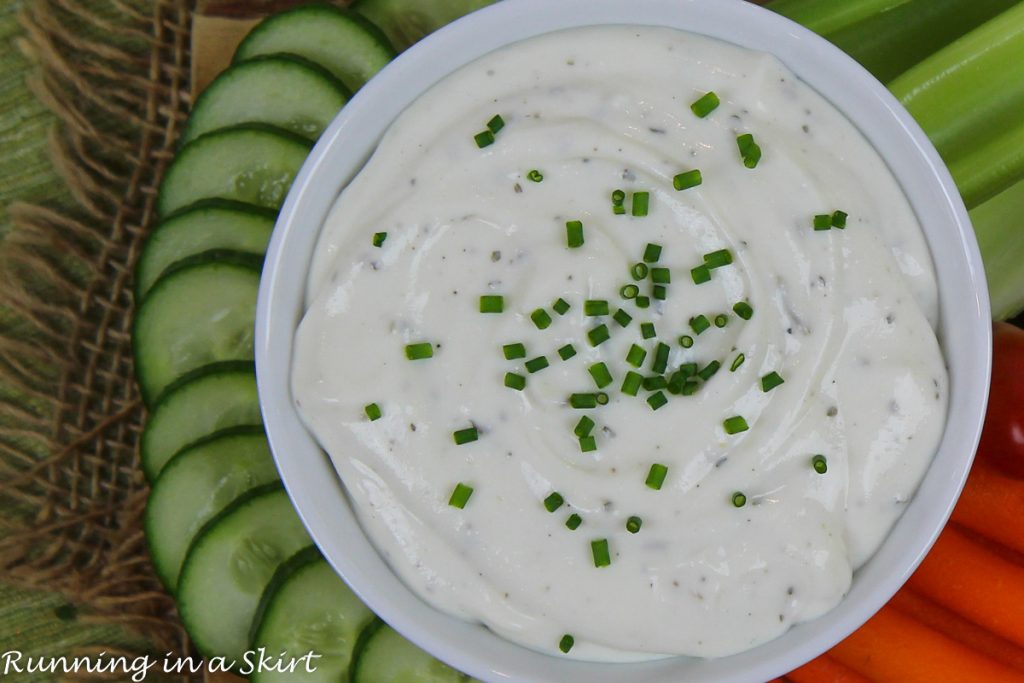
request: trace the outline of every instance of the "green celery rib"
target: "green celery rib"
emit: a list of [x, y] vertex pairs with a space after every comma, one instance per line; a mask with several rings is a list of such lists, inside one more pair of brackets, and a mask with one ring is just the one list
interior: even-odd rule
[[993, 320], [1004, 320], [1013, 317], [1024, 309], [1024, 181], [1020, 181], [969, 212], [978, 241], [989, 287]]
[[[948, 167], [968, 208], [976, 207], [998, 195], [1012, 185], [1024, 179], [1024, 111], [1020, 121], [1010, 127], [999, 129], [988, 135], [977, 135], [977, 145], [963, 154], [947, 161]], [[1020, 231], [1024, 234], [1024, 223], [1020, 223]], [[1024, 271], [1024, 261], [1020, 268]]]
[[768, 8], [788, 18], [821, 35], [826, 35], [847, 28], [879, 14], [908, 3], [909, 0], [776, 0], [767, 4]]

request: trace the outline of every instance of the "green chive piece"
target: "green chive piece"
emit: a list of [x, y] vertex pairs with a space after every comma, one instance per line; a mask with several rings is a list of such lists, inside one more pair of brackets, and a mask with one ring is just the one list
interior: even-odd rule
[[609, 305], [607, 300], [585, 300], [584, 305], [584, 314], [587, 316], [601, 316], [609, 314]]
[[667, 389], [671, 395], [680, 395], [687, 379], [687, 375], [678, 370], [670, 376], [667, 385]]
[[575, 530], [582, 524], [582, 519], [580, 515], [576, 513], [573, 513], [566, 519], [565, 524], [566, 527], [571, 530]]
[[652, 369], [654, 372], [659, 374], [664, 373], [667, 369], [668, 360], [670, 351], [670, 346], [660, 341], [656, 346], [654, 358], [652, 365]]
[[831, 227], [832, 217], [828, 214], [818, 214], [813, 217], [813, 230], [818, 231], [829, 230]]
[[526, 377], [512, 372], [507, 372], [504, 377], [504, 386], [519, 391], [524, 390], [526, 385]]
[[575, 393], [570, 395], [569, 399], [569, 403], [572, 408], [579, 409], [587, 409], [596, 408], [598, 404], [596, 393]]
[[711, 280], [711, 270], [705, 265], [701, 265], [691, 269], [691, 276], [694, 283], [698, 285], [705, 283]]
[[732, 435], [747, 431], [749, 428], [748, 424], [742, 416], [732, 416], [723, 421], [723, 426], [727, 434]]
[[495, 140], [494, 134], [489, 130], [485, 130], [475, 135], [474, 140], [479, 148], [484, 148], [493, 144]]
[[784, 383], [784, 380], [777, 372], [773, 371], [761, 378], [762, 391], [766, 393]]
[[632, 396], [636, 397], [642, 385], [643, 378], [640, 374], [633, 371], [627, 371], [626, 375], [621, 386], [621, 392], [626, 395]]
[[656, 490], [660, 490], [667, 476], [668, 468], [666, 465], [656, 463], [651, 465], [645, 483], [650, 488]]
[[595, 425], [595, 421], [588, 416], [584, 415], [580, 419], [574, 428], [574, 433], [579, 439], [590, 435]]
[[732, 263], [733, 259], [731, 252], [727, 249], [723, 249], [711, 252], [704, 255], [704, 265], [711, 269], [719, 268]]
[[721, 368], [721, 364], [718, 360], [713, 360], [700, 370], [697, 374], [702, 380], [707, 381]]
[[505, 122], [501, 116], [496, 114], [487, 122], [486, 126], [490, 132], [496, 134], [505, 126]]
[[588, 371], [598, 388], [600, 389], [605, 387], [612, 383], [613, 379], [611, 374], [604, 362], [599, 362], [589, 366]]
[[524, 366], [528, 372], [532, 374], [548, 367], [549, 363], [545, 356], [539, 356], [525, 362]]
[[698, 391], [700, 387], [700, 383], [695, 379], [686, 379], [681, 392], [683, 396], [689, 396], [694, 394]]
[[595, 567], [602, 567], [609, 566], [611, 562], [609, 547], [607, 539], [599, 539], [591, 542], [592, 554]]
[[613, 206], [621, 206], [624, 202], [626, 194], [623, 190], [619, 189], [615, 189], [611, 195], [611, 199]]
[[644, 390], [649, 391], [655, 391], [667, 388], [668, 382], [666, 378], [662, 375], [653, 375], [644, 378], [643, 385]]
[[560, 358], [564, 361], [569, 359], [576, 355], [576, 351], [573, 345], [571, 343], [563, 346], [558, 349], [557, 352]]
[[815, 472], [819, 474], [824, 474], [828, 471], [827, 461], [824, 455], [815, 455], [812, 459], [812, 466]]
[[679, 344], [684, 348], [690, 348], [694, 345], [694, 340], [692, 336], [688, 335], [681, 335], [678, 340]]
[[710, 328], [711, 324], [705, 315], [701, 314], [690, 319], [689, 324], [694, 333], [698, 335]]
[[596, 400], [599, 405], [605, 405], [610, 401], [608, 394], [605, 392], [598, 392], [596, 395]]
[[652, 410], [657, 410], [667, 404], [668, 399], [662, 391], [658, 391], [650, 395], [647, 399], [647, 401]]
[[581, 221], [576, 220], [566, 222], [567, 246], [570, 248], [580, 248], [584, 243], [583, 225]]
[[527, 352], [524, 344], [520, 343], [514, 343], [510, 344], [507, 344], [502, 347], [504, 356], [506, 360], [512, 360], [525, 358]]
[[564, 498], [557, 492], [553, 492], [543, 500], [543, 504], [548, 512], [554, 512], [564, 504]]
[[636, 534], [641, 528], [642, 524], [642, 519], [638, 516], [630, 516], [627, 520], [625, 527], [628, 532], [632, 534]]
[[725, 314], [719, 314], [715, 316], [714, 321], [715, 326], [719, 328], [724, 328], [728, 323], [728, 316]]
[[503, 295], [482, 295], [480, 298], [479, 309], [481, 313], [503, 313]]
[[649, 339], [653, 338], [657, 336], [656, 329], [654, 323], [650, 322], [646, 322], [641, 324], [641, 334], [643, 339]]
[[667, 284], [671, 282], [671, 272], [668, 268], [660, 267], [653, 267], [650, 272], [652, 282], [658, 284]]
[[747, 498], [745, 494], [741, 492], [736, 492], [731, 496], [731, 501], [734, 506], [738, 508], [744, 507], [747, 501]]
[[634, 299], [639, 293], [639, 287], [634, 284], [628, 284], [623, 286], [620, 290], [620, 296], [625, 299]]
[[638, 296], [635, 300], [635, 304], [637, 308], [644, 309], [648, 308], [650, 305], [650, 298], [646, 296]]
[[588, 339], [591, 346], [597, 346], [608, 340], [610, 336], [609, 330], [605, 324], [601, 324], [591, 329], [587, 334]]
[[421, 342], [417, 343], [406, 345], [405, 352], [407, 359], [412, 360], [420, 360], [430, 358], [433, 356], [433, 345], [428, 342]]
[[632, 320], [632, 316], [630, 315], [624, 310], [620, 308], [616, 310], [612, 317], [615, 322], [621, 327], [627, 327]]
[[636, 280], [642, 280], [646, 278], [650, 268], [644, 263], [636, 263], [631, 268], [631, 275]]
[[564, 315], [571, 309], [571, 305], [566, 301], [562, 298], [558, 298], [552, 305], [553, 310], [560, 315]]
[[640, 367], [647, 355], [647, 351], [643, 348], [636, 344], [632, 344], [625, 358], [626, 362], [635, 367]]
[[683, 172], [673, 177], [673, 186], [677, 191], [681, 191], [702, 185], [702, 179], [701, 170], [694, 170]]
[[552, 323], [552, 319], [548, 313], [542, 308], [538, 308], [531, 313], [530, 318], [538, 329], [543, 330], [549, 327]]
[[376, 421], [382, 417], [382, 412], [380, 408], [377, 403], [372, 403], [365, 406], [364, 410], [367, 417], [370, 421]]
[[667, 287], [664, 285], [653, 285], [652, 290], [652, 298], [656, 300], [665, 300], [667, 297]]
[[620, 205], [613, 205], [612, 209], [613, 215], [624, 215], [626, 213], [624, 206]]
[[735, 372], [745, 361], [745, 356], [743, 353], [739, 353], [733, 361], [730, 367], [730, 372]]
[[633, 192], [632, 199], [631, 215], [635, 217], [643, 217], [648, 215], [649, 211], [649, 205], [650, 197], [649, 192], [645, 191]]
[[831, 226], [840, 229], [845, 229], [847, 221], [848, 215], [847, 213], [837, 209], [831, 216]]
[[571, 650], [574, 645], [574, 640], [573, 636], [569, 634], [564, 634], [559, 642], [559, 648], [563, 653], [567, 653]]
[[710, 91], [695, 101], [690, 105], [691, 111], [697, 116], [701, 118], [705, 117], [717, 108], [721, 104], [716, 92]]
[[543, 181], [544, 177], [542, 173], [538, 169], [533, 169], [528, 172], [526, 178], [532, 182], [539, 183]]
[[387, 232], [378, 232], [373, 235], [372, 241], [373, 247], [381, 248], [387, 237]]
[[585, 453], [592, 452], [597, 450], [596, 438], [592, 436], [586, 436], [579, 439], [580, 452]]
[[449, 499], [448, 504], [453, 507], [463, 509], [473, 493], [473, 488], [460, 482], [455, 487]]
[[653, 243], [648, 243], [645, 248], [643, 258], [644, 263], [655, 263], [659, 261], [663, 249], [661, 245]]
[[686, 377], [688, 378], [697, 376], [698, 371], [698, 367], [696, 363], [690, 362], [692, 363], [684, 363], [679, 366], [678, 371]]
[[761, 147], [755, 142], [752, 134], [747, 133], [737, 137], [737, 145], [744, 164], [748, 169], [752, 169], [756, 167], [762, 155]]
[[732, 310], [741, 318], [749, 321], [753, 314], [753, 309], [750, 304], [744, 301], [735, 303]]
[[471, 427], [453, 432], [453, 440], [458, 445], [463, 445], [478, 440], [479, 436], [476, 428], [472, 426]]

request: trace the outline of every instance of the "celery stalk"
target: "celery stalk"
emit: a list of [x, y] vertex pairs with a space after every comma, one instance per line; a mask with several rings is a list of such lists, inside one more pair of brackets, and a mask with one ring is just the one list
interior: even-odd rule
[[776, 0], [766, 5], [772, 10], [788, 18], [821, 35], [828, 35], [909, 2], [909, 0]]
[[1024, 181], [1020, 181], [969, 212], [978, 241], [986, 272], [990, 295], [993, 320], [1004, 320], [1010, 318], [1024, 310]]
[[[966, 205], [970, 208], [987, 201], [1024, 177], [1024, 111], [1020, 121], [1013, 126], [997, 130], [995, 135], [979, 136], [979, 143], [965, 154], [949, 160], [948, 167], [955, 180]], [[1024, 232], [1024, 222], [1020, 228]], [[1024, 271], [1024, 261], [1020, 267]]]

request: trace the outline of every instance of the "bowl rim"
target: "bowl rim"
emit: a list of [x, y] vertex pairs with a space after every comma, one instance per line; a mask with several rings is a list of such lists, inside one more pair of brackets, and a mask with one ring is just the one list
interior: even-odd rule
[[[991, 365], [991, 332], [988, 294], [981, 258], [967, 213], [951, 176], [922, 130], [893, 96], [863, 68], [827, 41], [781, 16], [741, 0], [581, 0], [504, 0], [448, 25], [407, 50], [364, 86], [326, 129], [299, 172], [282, 207], [266, 255], [256, 310], [255, 353], [258, 393], [266, 431], [283, 482], [302, 521], [328, 561], [369, 607], [406, 637], [449, 664], [483, 680], [562, 681], [583, 677], [596, 683], [642, 678], [652, 682], [674, 680], [684, 671], [688, 680], [741, 681], [766, 680], [782, 674], [823, 652], [861, 625], [897, 591], [923, 558], [948, 519], [969, 470], [983, 423]], [[306, 274], [324, 217], [340, 191], [363, 164], [380, 137], [367, 141], [364, 128], [386, 127], [401, 110], [444, 75], [486, 53], [526, 37], [571, 27], [604, 24], [658, 25], [680, 28], [771, 53], [848, 117], [869, 140], [903, 186], [916, 214], [942, 218], [946, 235], [926, 224], [925, 234], [939, 281], [940, 310], [945, 321], [952, 306], [957, 312], [955, 327], [940, 323], [939, 335], [950, 372], [950, 402], [942, 442], [916, 494], [878, 551], [859, 571], [849, 594], [834, 610], [751, 650], [718, 659], [672, 658], [636, 664], [597, 664], [553, 657], [513, 644], [490, 631], [431, 608], [399, 580], [377, 552], [356, 521], [335, 470], [301, 422], [290, 395], [293, 334], [305, 309]], [[941, 271], [937, 252], [954, 263]], [[881, 556], [892, 566], [872, 572]], [[881, 122], [868, 131], [859, 124], [875, 119]], [[919, 168], [919, 176], [905, 175], [910, 167]], [[869, 579], [873, 587], [858, 590]]]

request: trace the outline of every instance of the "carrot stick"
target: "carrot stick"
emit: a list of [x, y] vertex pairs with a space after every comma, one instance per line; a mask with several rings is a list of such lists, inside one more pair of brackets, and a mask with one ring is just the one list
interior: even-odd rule
[[908, 582], [908, 586], [941, 605], [988, 629], [1020, 646], [1024, 644], [1024, 567], [1013, 564], [975, 542], [954, 528], [946, 528], [922, 564]]
[[979, 459], [975, 462], [962, 494], [952, 515], [952, 520], [980, 535], [1005, 545], [1024, 554], [1024, 481], [1007, 477]]
[[932, 629], [892, 608], [885, 607], [864, 625], [830, 651], [829, 655], [866, 677], [880, 683], [979, 683], [983, 682], [1024, 683], [1024, 673], [1006, 666]]
[[1024, 671], [1024, 649], [985, 629], [905, 587], [896, 594], [888, 605], [921, 622], [946, 636], [1009, 666]]
[[786, 675], [794, 683], [872, 683], [868, 679], [842, 664], [827, 654], [824, 654]]

